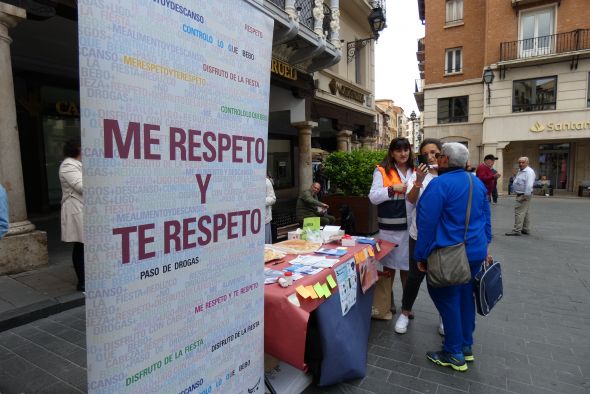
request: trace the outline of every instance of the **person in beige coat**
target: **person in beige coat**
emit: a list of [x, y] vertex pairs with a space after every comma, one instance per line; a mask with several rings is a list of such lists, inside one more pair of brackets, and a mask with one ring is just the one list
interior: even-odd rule
[[73, 243], [72, 259], [74, 268], [78, 281], [77, 290], [85, 292], [84, 259], [83, 214], [83, 187], [81, 155], [81, 146], [79, 141], [73, 140], [69, 140], [64, 147], [64, 154], [65, 158], [61, 164], [59, 170], [59, 176], [61, 184], [62, 192], [61, 225], [61, 233], [63, 242]]

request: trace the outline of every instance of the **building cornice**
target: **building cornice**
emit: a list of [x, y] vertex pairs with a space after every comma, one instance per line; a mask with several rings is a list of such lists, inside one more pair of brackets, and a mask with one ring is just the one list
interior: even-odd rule
[[424, 86], [424, 90], [431, 89], [440, 89], [454, 87], [466, 86], [471, 85], [482, 84], [482, 88], [483, 87], [483, 83], [481, 79], [477, 78], [478, 79], [471, 79], [458, 82], [449, 83], [445, 83], [429, 84]]

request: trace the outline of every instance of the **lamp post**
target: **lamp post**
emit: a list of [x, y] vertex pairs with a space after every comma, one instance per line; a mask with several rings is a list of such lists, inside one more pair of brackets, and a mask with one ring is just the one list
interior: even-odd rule
[[373, 33], [372, 37], [365, 38], [356, 40], [351, 42], [347, 42], [347, 61], [348, 63], [352, 62], [358, 51], [364, 47], [372, 40], [377, 41], [379, 34], [386, 26], [386, 20], [384, 11], [382, 5], [377, 2], [374, 6], [371, 12], [368, 17], [368, 21], [372, 32]]
[[483, 82], [486, 84], [488, 92], [487, 99], [487, 104], [490, 104], [491, 94], [490, 85], [494, 80], [495, 76], [493, 70], [488, 65], [488, 68], [484, 71], [483, 76]]
[[417, 149], [416, 143], [417, 141], [419, 145], [420, 140], [420, 136], [416, 129], [416, 123], [417, 117], [415, 111], [411, 111], [410, 117], [412, 124], [412, 131], [414, 150], [415, 152]]

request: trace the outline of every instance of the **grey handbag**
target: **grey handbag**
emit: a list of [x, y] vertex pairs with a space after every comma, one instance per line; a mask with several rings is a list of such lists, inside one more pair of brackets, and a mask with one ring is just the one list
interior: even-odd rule
[[471, 175], [467, 174], [470, 183], [465, 225], [464, 241], [461, 243], [433, 250], [427, 260], [427, 282], [432, 287], [444, 287], [468, 283], [471, 279], [471, 272], [465, 248], [466, 239], [469, 222], [472, 203], [472, 197], [473, 183]]

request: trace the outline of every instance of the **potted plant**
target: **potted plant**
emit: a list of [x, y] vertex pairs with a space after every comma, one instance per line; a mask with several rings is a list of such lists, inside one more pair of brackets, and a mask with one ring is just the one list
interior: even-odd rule
[[336, 217], [337, 223], [340, 223], [340, 208], [344, 205], [348, 205], [352, 211], [355, 219], [356, 234], [372, 234], [378, 232], [377, 219], [377, 207], [370, 203], [368, 198], [376, 165], [382, 161], [386, 154], [385, 150], [374, 151], [364, 150], [356, 150], [351, 152], [334, 152], [328, 156], [324, 164], [324, 172], [330, 181], [331, 187], [335, 192], [324, 197], [324, 202], [330, 206], [330, 212]]

